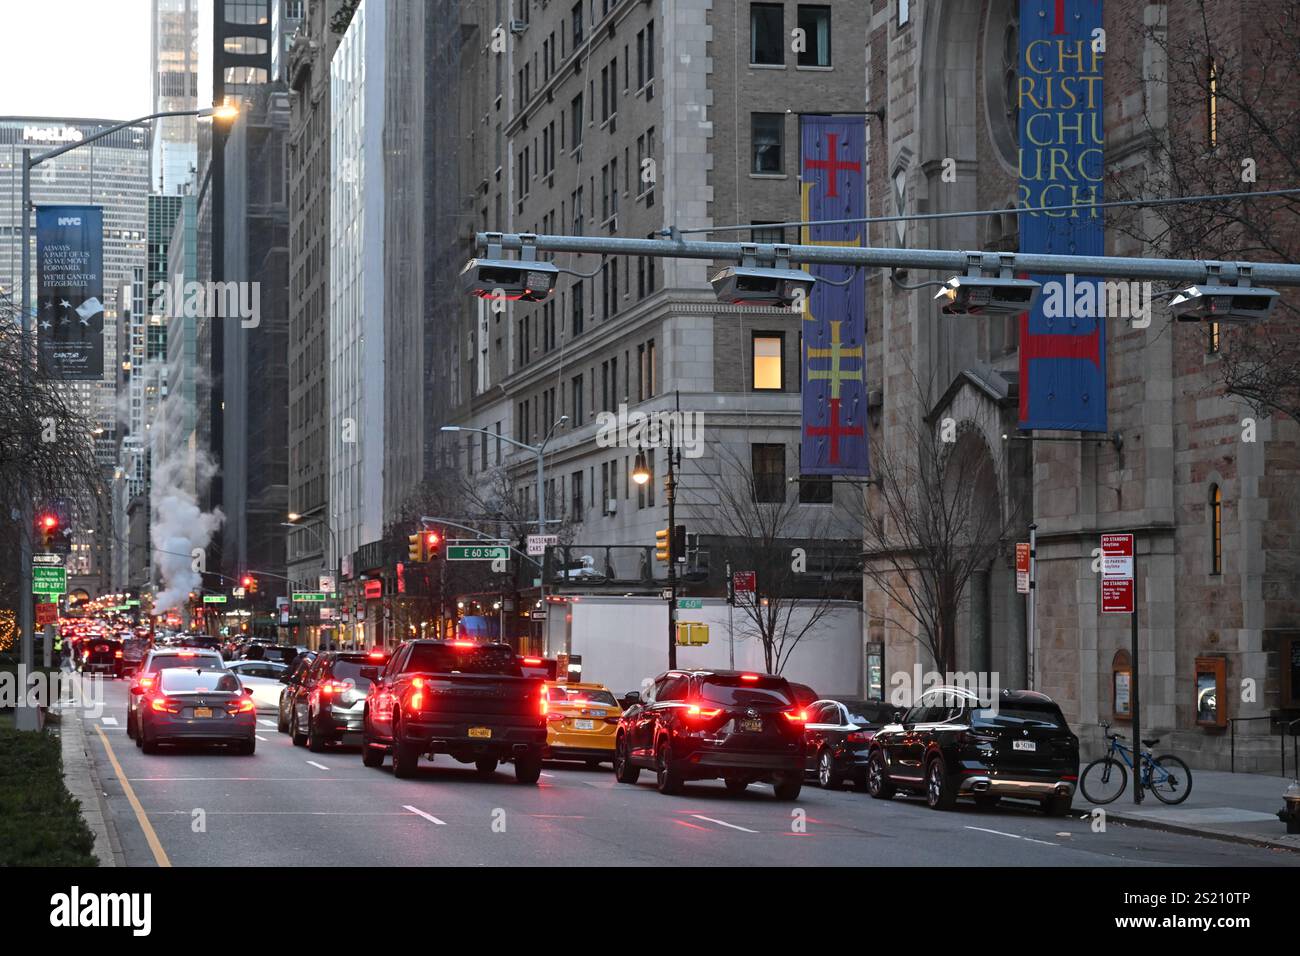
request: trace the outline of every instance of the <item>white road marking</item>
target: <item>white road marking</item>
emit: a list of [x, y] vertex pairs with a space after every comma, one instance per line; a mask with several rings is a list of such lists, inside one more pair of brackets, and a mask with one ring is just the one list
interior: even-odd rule
[[324, 771], [328, 771], [328, 767], [320, 763], [311, 760], [307, 760], [306, 763], [319, 769]]
[[277, 727], [276, 722], [268, 719], [259, 718], [258, 723], [264, 726], [273, 728]]
[[544, 777], [551, 778], [555, 776], [553, 773], [541, 772], [540, 776]]
[[425, 819], [437, 825], [446, 825], [444, 821], [432, 815], [413, 806], [407, 805], [402, 805], [404, 809]]
[[697, 814], [691, 814], [694, 818], [744, 832], [749, 833], [757, 833], [757, 831], [739, 826], [720, 820]]
[[101, 718], [101, 722], [106, 726], [118, 726], [118, 720], [114, 717], [109, 716], [105, 716]]
[[972, 826], [966, 826], [965, 829], [979, 831], [1034, 843], [1052, 846], [1060, 846], [1060, 844], [1019, 835], [990, 829]]
[[261, 742], [267, 742], [267, 738], [262, 737], [261, 735], [255, 734], [255, 739]]

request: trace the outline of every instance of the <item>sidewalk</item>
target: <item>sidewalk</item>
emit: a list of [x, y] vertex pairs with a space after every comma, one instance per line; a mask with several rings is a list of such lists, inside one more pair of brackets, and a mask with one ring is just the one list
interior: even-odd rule
[[[1233, 773], [1193, 769], [1193, 791], [1181, 805], [1170, 806], [1160, 803], [1148, 790], [1140, 807], [1133, 804], [1131, 790], [1104, 808], [1109, 819], [1135, 826], [1141, 826], [1226, 840], [1300, 851], [1300, 834], [1288, 835], [1285, 824], [1275, 815], [1284, 805], [1283, 794], [1292, 781], [1276, 775]], [[1088, 811], [1095, 807], [1080, 792], [1075, 795], [1074, 810]]]

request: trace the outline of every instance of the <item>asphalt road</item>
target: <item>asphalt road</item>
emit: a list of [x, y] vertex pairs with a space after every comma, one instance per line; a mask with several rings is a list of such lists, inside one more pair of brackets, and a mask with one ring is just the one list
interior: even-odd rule
[[1027, 804], [982, 811], [963, 802], [955, 812], [932, 812], [919, 798], [899, 797], [885, 803], [853, 791], [828, 792], [807, 784], [795, 803], [777, 803], [769, 785], [754, 785], [739, 797], [726, 794], [720, 781], [691, 784], [680, 797], [660, 796], [647, 772], [637, 786], [618, 785], [607, 765], [595, 772], [577, 764], [547, 764], [539, 786], [518, 786], [508, 764], [488, 779], [445, 756], [422, 766], [416, 779], [396, 780], [387, 761], [382, 771], [363, 767], [357, 747], [312, 754], [275, 730], [274, 715], [263, 714], [256, 755], [243, 758], [220, 748], [172, 750], [146, 757], [125, 734], [126, 681], [107, 681], [103, 715], [84, 718], [90, 747], [127, 865], [228, 866], [459, 865], [701, 865], [1178, 866], [1297, 866], [1300, 857], [1292, 853], [1110, 823], [1102, 833], [1081, 812], [1053, 820]]

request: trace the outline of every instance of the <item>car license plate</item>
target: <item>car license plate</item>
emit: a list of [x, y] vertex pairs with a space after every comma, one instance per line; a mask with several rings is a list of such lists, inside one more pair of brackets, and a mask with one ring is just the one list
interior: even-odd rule
[[212, 708], [202, 707], [196, 707], [194, 710], [194, 714], [195, 718], [211, 718], [213, 713]]
[[594, 730], [595, 725], [593, 720], [588, 720], [578, 719], [574, 721], [574, 727], [578, 730]]
[[1031, 740], [1017, 740], [1013, 742], [1013, 750], [1034, 752], [1036, 749], [1036, 742]]
[[739, 729], [743, 732], [761, 732], [763, 727], [762, 719], [741, 719], [739, 722]]
[[492, 732], [491, 728], [483, 727], [470, 727], [468, 731], [468, 736], [472, 738], [489, 738], [492, 736]]

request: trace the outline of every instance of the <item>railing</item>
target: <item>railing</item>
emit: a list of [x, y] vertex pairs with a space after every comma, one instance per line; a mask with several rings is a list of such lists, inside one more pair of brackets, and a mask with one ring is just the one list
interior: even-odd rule
[[1282, 718], [1267, 715], [1263, 716], [1229, 718], [1230, 734], [1230, 770], [1235, 774], [1235, 723], [1240, 722], [1267, 720], [1281, 727], [1279, 738], [1280, 746], [1280, 775], [1286, 778], [1286, 749], [1285, 742], [1289, 732], [1292, 739], [1293, 758], [1292, 765], [1294, 771], [1300, 774], [1300, 736], [1297, 736], [1295, 727], [1300, 724], [1300, 718], [1288, 721]]

